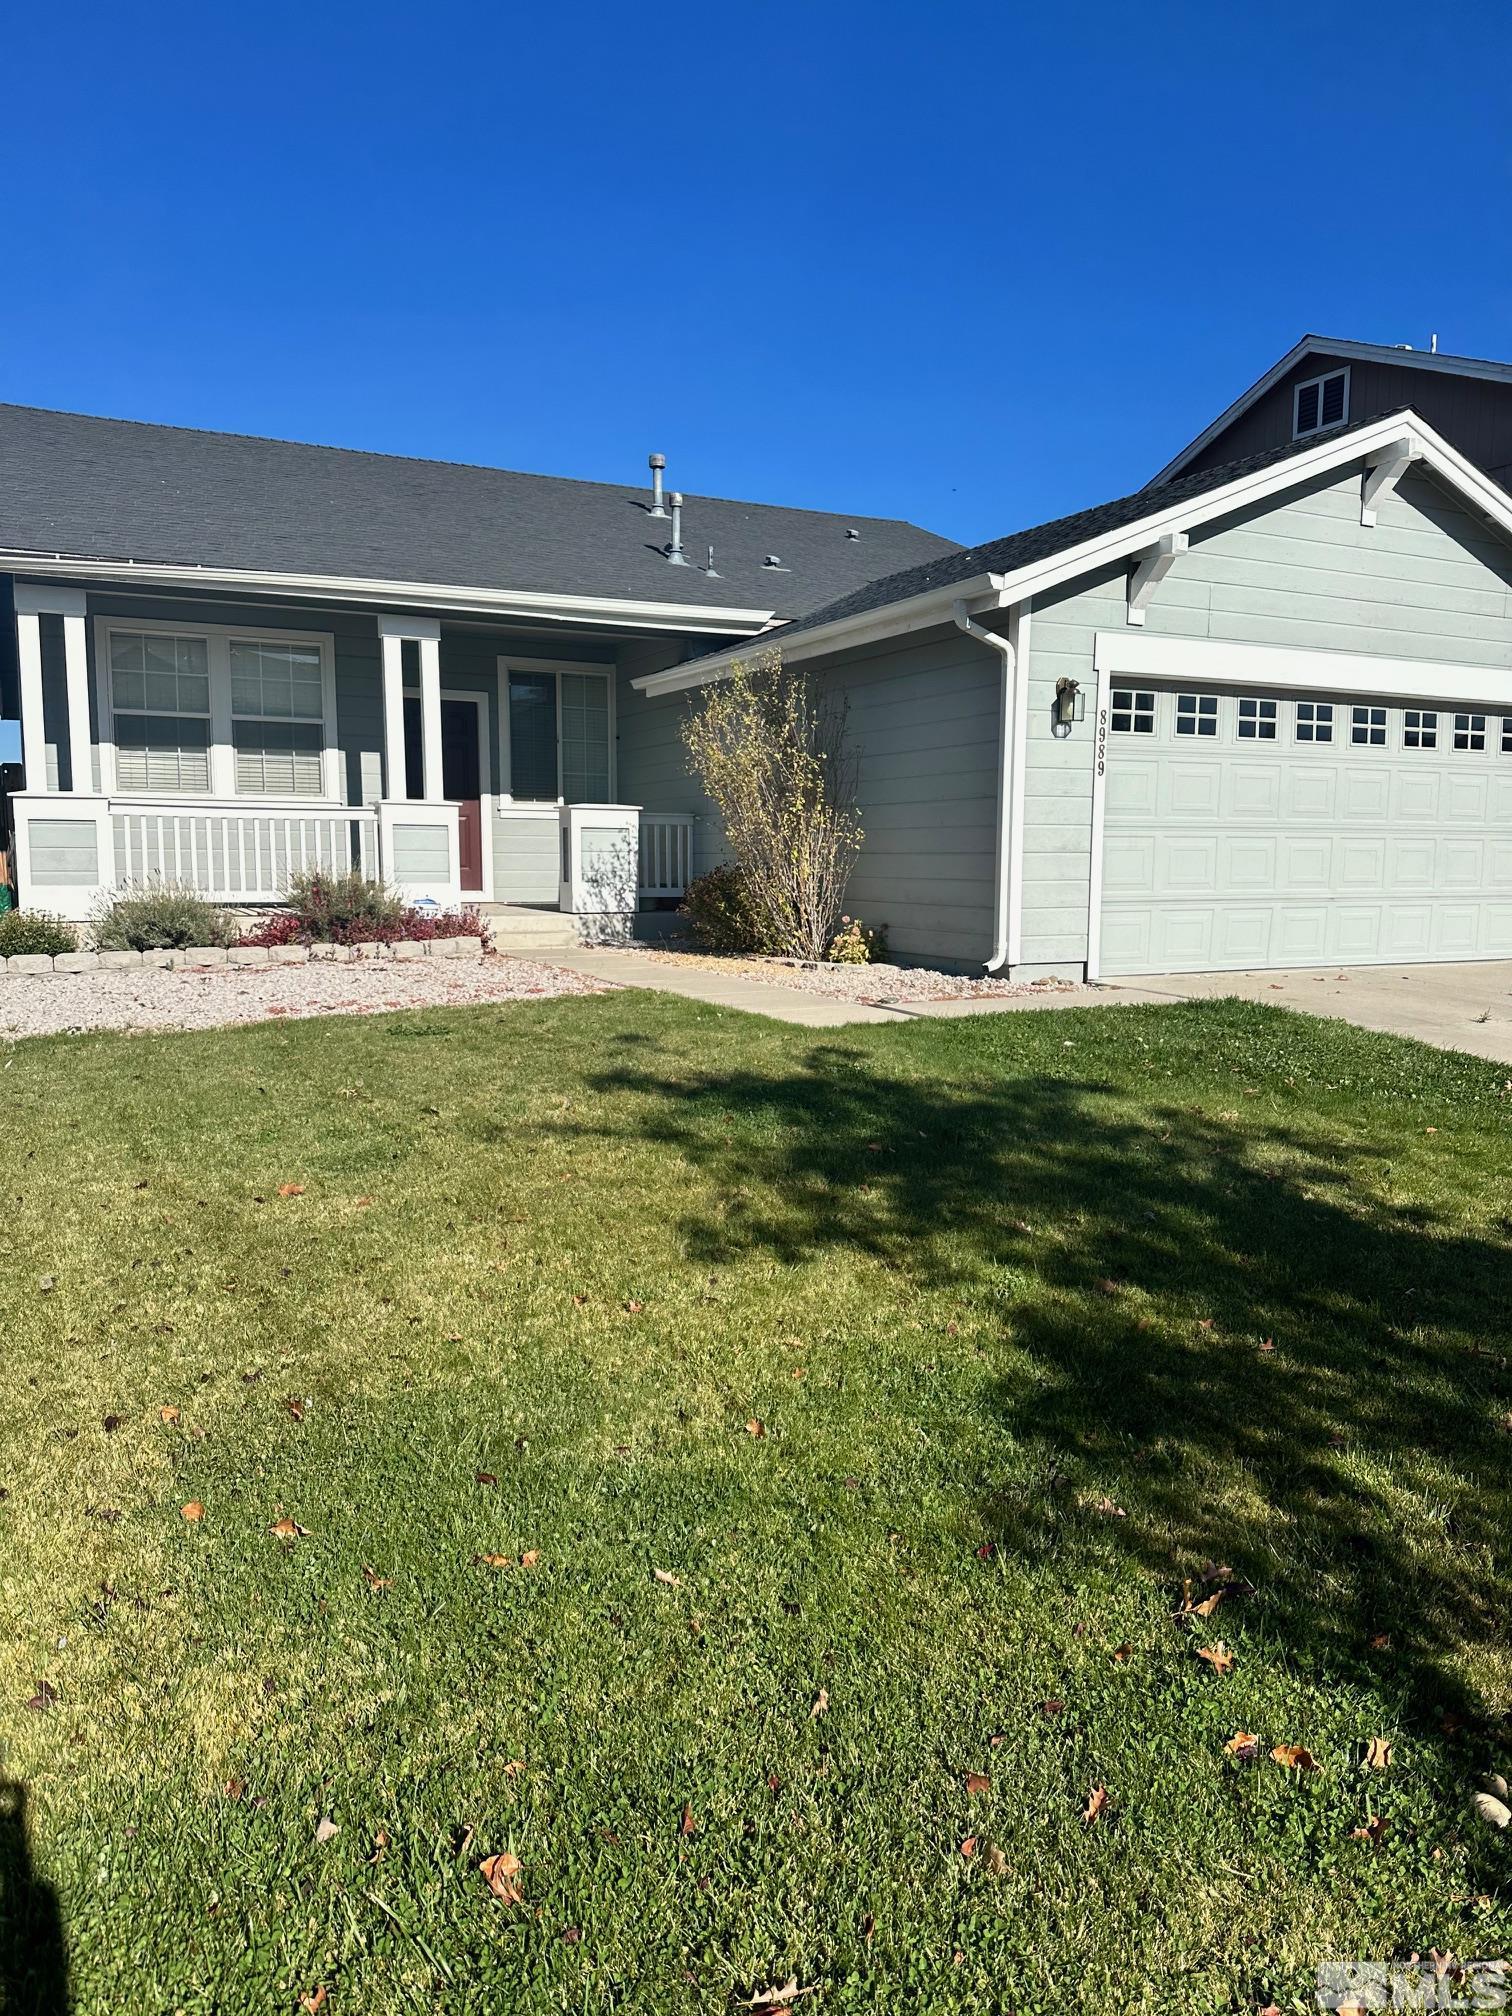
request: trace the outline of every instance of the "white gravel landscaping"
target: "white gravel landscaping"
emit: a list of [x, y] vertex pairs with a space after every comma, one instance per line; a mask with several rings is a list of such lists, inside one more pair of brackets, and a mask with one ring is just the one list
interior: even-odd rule
[[639, 945], [634, 949], [661, 964], [698, 968], [792, 988], [831, 999], [865, 1003], [962, 1000], [1021, 996], [1056, 991], [1069, 982], [1013, 982], [984, 975], [957, 974], [922, 966], [900, 966], [883, 962], [856, 965], [803, 962], [783, 959], [702, 954]]
[[202, 1029], [282, 1018], [379, 1013], [404, 1009], [485, 1004], [607, 991], [601, 982], [525, 958], [491, 955], [459, 958], [188, 969], [149, 968], [0, 975], [0, 1036], [15, 1038], [106, 1030]]

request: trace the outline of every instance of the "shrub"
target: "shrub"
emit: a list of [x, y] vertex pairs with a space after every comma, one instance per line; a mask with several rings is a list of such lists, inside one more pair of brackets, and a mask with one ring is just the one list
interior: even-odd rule
[[887, 952], [886, 927], [866, 927], [859, 918], [841, 917], [841, 929], [829, 945], [828, 958], [831, 962], [861, 964], [885, 960]]
[[717, 808], [768, 950], [804, 959], [823, 960], [836, 933], [846, 886], [863, 838], [855, 806], [856, 762], [846, 745], [846, 707], [842, 698], [825, 697], [805, 672], [785, 666], [779, 653], [769, 653], [750, 666], [736, 662], [726, 678], [708, 687], [683, 727], [690, 767]]
[[479, 911], [470, 907], [448, 910], [406, 905], [400, 895], [380, 882], [352, 873], [336, 877], [318, 871], [295, 877], [290, 884], [286, 908], [273, 913], [243, 936], [242, 942], [257, 946], [326, 943], [347, 944], [487, 935]]
[[196, 947], [224, 947], [236, 941], [236, 927], [228, 914], [188, 887], [165, 880], [125, 887], [103, 901], [91, 917], [90, 933], [97, 949], [104, 951], [142, 951]]
[[688, 921], [697, 944], [706, 951], [729, 954], [750, 954], [770, 950], [770, 941], [752, 903], [742, 870], [728, 864], [716, 867], [691, 881], [679, 913]]
[[77, 932], [72, 925], [49, 912], [21, 909], [0, 913], [0, 957], [32, 955], [53, 956], [77, 950]]

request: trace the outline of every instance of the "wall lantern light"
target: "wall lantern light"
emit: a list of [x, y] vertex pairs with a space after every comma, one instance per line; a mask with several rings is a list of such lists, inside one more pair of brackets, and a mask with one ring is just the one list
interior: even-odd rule
[[1062, 677], [1057, 680], [1052, 716], [1052, 732], [1057, 739], [1064, 739], [1070, 735], [1072, 724], [1084, 719], [1084, 698], [1079, 683], [1073, 679]]

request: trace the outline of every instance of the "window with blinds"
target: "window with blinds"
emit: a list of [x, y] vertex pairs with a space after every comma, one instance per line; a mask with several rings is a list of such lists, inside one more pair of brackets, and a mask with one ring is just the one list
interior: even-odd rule
[[518, 803], [607, 802], [611, 796], [609, 677], [591, 673], [511, 670], [508, 676], [509, 716], [509, 780], [511, 797]]
[[210, 709], [208, 647], [206, 638], [134, 633], [111, 633], [109, 654], [111, 702], [116, 750], [116, 783], [121, 791], [201, 794], [209, 792]]
[[324, 698], [319, 646], [278, 641], [233, 639], [230, 644], [232, 740], [235, 757], [235, 789], [239, 795], [320, 797], [323, 791], [322, 765]]

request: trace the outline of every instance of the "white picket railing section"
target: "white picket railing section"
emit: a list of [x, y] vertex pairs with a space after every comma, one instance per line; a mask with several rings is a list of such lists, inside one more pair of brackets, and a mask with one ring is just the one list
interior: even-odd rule
[[685, 894], [692, 875], [692, 855], [695, 814], [643, 814], [640, 820], [638, 890], [640, 897], [657, 898], [679, 897]]
[[148, 808], [116, 805], [112, 809], [116, 881], [127, 884], [159, 879], [185, 884], [213, 901], [235, 902], [278, 901], [286, 892], [291, 875], [319, 869], [340, 874], [355, 869], [370, 877], [379, 874], [378, 821], [362, 807], [340, 812], [302, 812], [285, 808]]

